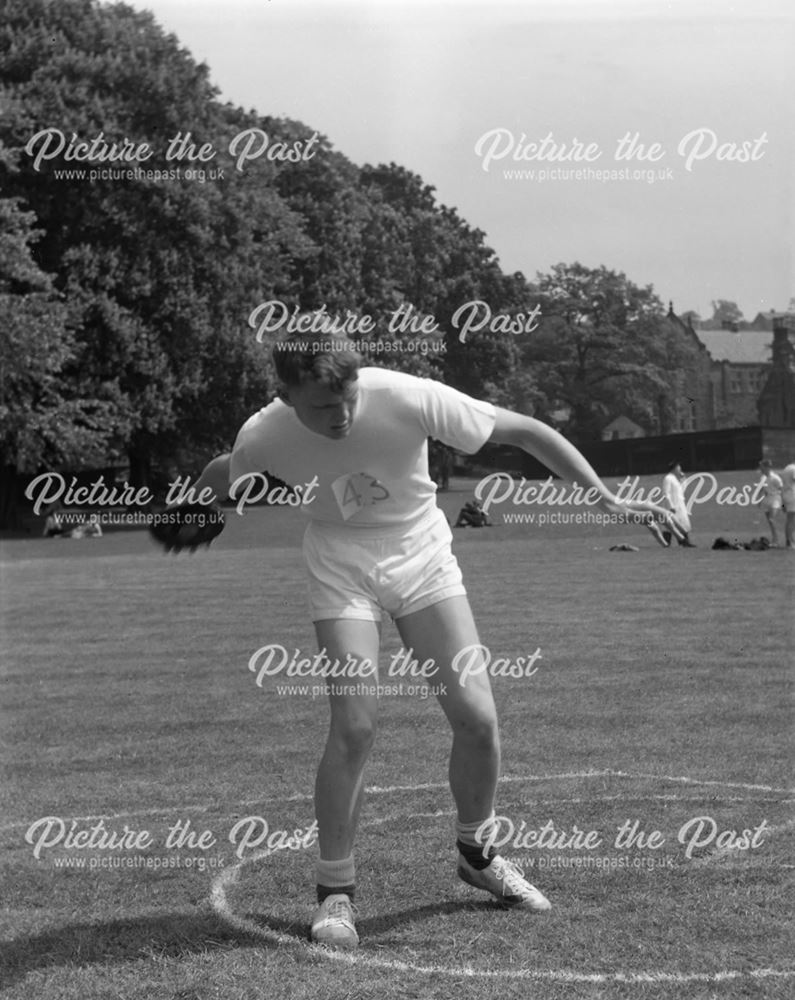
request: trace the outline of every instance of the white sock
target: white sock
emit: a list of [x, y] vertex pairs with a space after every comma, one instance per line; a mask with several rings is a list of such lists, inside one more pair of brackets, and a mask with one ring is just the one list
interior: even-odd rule
[[495, 813], [492, 809], [491, 815], [481, 820], [469, 823], [464, 823], [458, 818], [456, 822], [456, 834], [457, 840], [469, 846], [482, 848], [491, 833], [495, 819]]
[[348, 858], [336, 860], [327, 860], [319, 858], [316, 864], [316, 878], [320, 900], [333, 893], [323, 892], [321, 898], [321, 890], [340, 890], [351, 896], [355, 882], [355, 866], [353, 852]]

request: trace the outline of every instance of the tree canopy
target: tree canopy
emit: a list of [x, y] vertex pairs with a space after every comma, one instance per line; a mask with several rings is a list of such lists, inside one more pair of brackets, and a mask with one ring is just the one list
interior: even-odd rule
[[624, 414], [647, 428], [664, 432], [669, 428], [659, 426], [659, 399], [678, 394], [678, 373], [692, 365], [695, 349], [677, 326], [667, 321], [662, 304], [651, 286], [638, 287], [623, 274], [603, 267], [590, 269], [576, 263], [555, 265], [548, 274], [539, 276], [538, 294], [545, 319], [538, 333], [527, 341], [522, 353], [522, 369], [531, 370], [537, 383], [543, 390], [540, 403], [545, 417], [561, 424], [576, 441], [597, 440], [603, 427], [615, 416]]
[[[557, 412], [561, 426], [580, 438], [597, 433], [599, 424], [622, 411], [638, 419], [645, 413], [644, 395], [670, 381], [673, 353], [656, 338], [664, 315], [656, 295], [605, 269], [560, 264], [534, 286], [520, 274], [505, 274], [482, 232], [437, 201], [433, 187], [399, 164], [356, 167], [321, 134], [300, 122], [265, 116], [221, 102], [208, 73], [149, 13], [89, 0], [3, 0], [0, 24], [0, 179], [2, 183], [0, 265], [2, 377], [0, 463], [14, 474], [98, 464], [129, 464], [133, 484], [163, 483], [180, 471], [197, 471], [211, 453], [229, 448], [240, 423], [275, 391], [267, 338], [257, 339], [247, 319], [260, 302], [277, 301], [291, 309], [371, 316], [381, 343], [415, 340], [423, 316], [428, 351], [371, 352], [369, 361], [440, 378], [472, 394], [543, 415]], [[407, 309], [417, 324], [389, 325], [398, 309]]]

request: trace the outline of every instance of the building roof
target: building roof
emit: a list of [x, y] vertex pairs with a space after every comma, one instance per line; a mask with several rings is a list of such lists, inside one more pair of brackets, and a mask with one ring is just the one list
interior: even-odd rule
[[614, 419], [604, 427], [603, 432], [615, 430], [627, 430], [643, 432], [643, 428], [625, 415], [620, 415]]
[[771, 364], [772, 338], [771, 331], [745, 330], [735, 332], [724, 330], [697, 330], [696, 335], [707, 349], [714, 360], [740, 364]]

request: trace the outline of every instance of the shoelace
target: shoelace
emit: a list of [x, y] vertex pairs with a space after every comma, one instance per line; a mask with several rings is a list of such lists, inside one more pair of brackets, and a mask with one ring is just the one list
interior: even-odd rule
[[342, 899], [338, 899], [331, 904], [328, 908], [327, 915], [327, 919], [339, 920], [349, 924], [353, 924], [354, 919], [358, 912], [355, 906], [347, 900]]
[[503, 881], [503, 895], [512, 894], [522, 895], [529, 884], [526, 880], [524, 870], [516, 864], [503, 859], [501, 859], [502, 863], [499, 867], [495, 867], [495, 876], [499, 879]]

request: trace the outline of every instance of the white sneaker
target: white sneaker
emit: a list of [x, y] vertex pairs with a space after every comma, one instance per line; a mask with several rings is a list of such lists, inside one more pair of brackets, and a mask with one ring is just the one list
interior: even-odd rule
[[516, 907], [530, 910], [534, 912], [544, 912], [551, 909], [551, 903], [540, 891], [526, 880], [521, 869], [498, 855], [494, 857], [488, 866], [481, 871], [472, 867], [463, 856], [459, 854], [458, 865], [458, 876], [470, 886], [490, 892], [506, 907]]
[[321, 903], [314, 916], [311, 928], [311, 938], [314, 942], [336, 948], [354, 948], [358, 946], [359, 939], [354, 922], [354, 908], [347, 894], [331, 894]]

